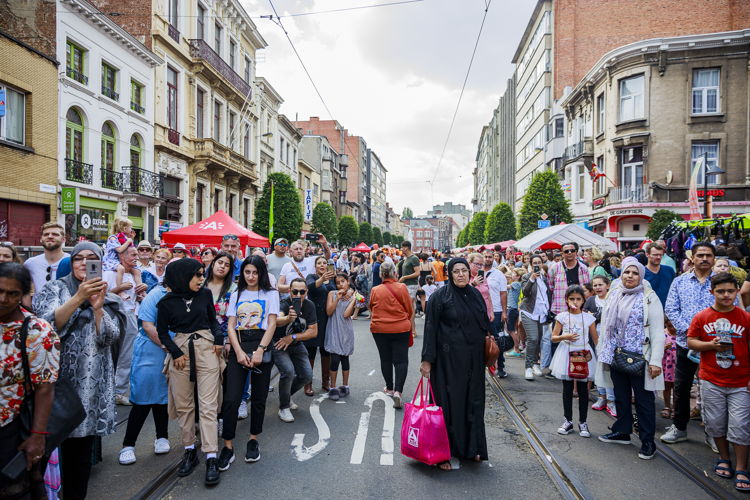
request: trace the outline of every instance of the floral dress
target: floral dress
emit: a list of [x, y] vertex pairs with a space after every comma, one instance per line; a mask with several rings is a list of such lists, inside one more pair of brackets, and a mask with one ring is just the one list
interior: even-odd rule
[[231, 294], [237, 289], [237, 284], [233, 282], [227, 292], [222, 296], [215, 300], [214, 305], [217, 319], [223, 335], [227, 338], [228, 332], [228, 320], [227, 311]]
[[662, 366], [665, 382], [675, 382], [676, 350], [677, 350], [676, 343], [676, 338], [665, 331], [665, 344], [672, 343], [671, 347], [665, 349], [664, 355], [662, 361]]

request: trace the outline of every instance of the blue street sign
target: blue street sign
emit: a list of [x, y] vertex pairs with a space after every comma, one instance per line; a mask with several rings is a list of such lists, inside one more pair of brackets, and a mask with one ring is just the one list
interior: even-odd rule
[[4, 117], [6, 113], [6, 91], [4, 88], [0, 88], [0, 117]]
[[540, 219], [539, 221], [538, 219], [538, 229], [546, 228], [551, 226], [551, 221], [549, 220], [544, 220]]

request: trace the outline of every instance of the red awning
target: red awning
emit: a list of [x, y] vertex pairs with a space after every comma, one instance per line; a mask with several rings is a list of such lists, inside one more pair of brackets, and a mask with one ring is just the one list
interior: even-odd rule
[[240, 245], [245, 246], [254, 246], [267, 248], [270, 246], [268, 238], [259, 235], [242, 226], [225, 212], [221, 210], [211, 216], [195, 224], [171, 231], [166, 232], [161, 235], [162, 239], [169, 247], [173, 247], [176, 243], [182, 243], [188, 246], [195, 246], [202, 245], [220, 247], [223, 237], [228, 234], [233, 234], [239, 237]]
[[372, 249], [363, 242], [360, 243], [360, 244], [355, 247], [350, 249], [350, 252], [368, 252]]

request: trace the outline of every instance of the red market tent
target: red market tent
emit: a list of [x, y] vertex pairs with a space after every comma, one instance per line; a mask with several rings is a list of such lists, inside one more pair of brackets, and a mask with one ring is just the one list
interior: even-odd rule
[[350, 252], [368, 252], [372, 249], [363, 242], [360, 243], [360, 244], [355, 247], [350, 249]]
[[220, 247], [224, 235], [229, 234], [238, 235], [241, 246], [252, 246], [268, 248], [270, 246], [267, 238], [248, 230], [222, 210], [195, 224], [163, 233], [161, 238], [169, 247], [173, 247], [176, 243], [182, 243], [189, 247], [202, 245]]

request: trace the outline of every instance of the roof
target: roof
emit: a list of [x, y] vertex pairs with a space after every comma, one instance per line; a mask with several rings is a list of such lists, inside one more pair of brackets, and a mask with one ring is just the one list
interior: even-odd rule
[[601, 236], [576, 224], [560, 224], [535, 231], [517, 241], [513, 246], [521, 251], [532, 251], [540, 247], [546, 243], [552, 242], [560, 245], [564, 243], [573, 241], [578, 243], [580, 247], [585, 248], [596, 246], [603, 250], [610, 251], [616, 251], [618, 247], [609, 239]]
[[163, 233], [162, 238], [170, 247], [177, 243], [182, 243], [187, 246], [208, 245], [219, 247], [225, 234], [234, 234], [238, 236], [242, 245], [249, 246], [257, 246], [266, 248], [270, 247], [268, 238], [259, 235], [247, 229], [221, 209], [208, 218], [186, 227]]

